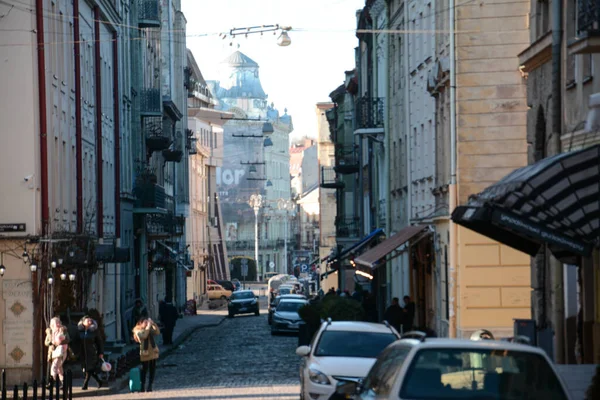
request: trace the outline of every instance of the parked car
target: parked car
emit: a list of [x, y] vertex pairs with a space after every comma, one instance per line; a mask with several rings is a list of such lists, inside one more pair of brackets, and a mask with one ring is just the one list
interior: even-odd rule
[[303, 299], [281, 299], [273, 316], [271, 328], [271, 334], [274, 335], [281, 332], [299, 332], [299, 327], [301, 323], [303, 323], [298, 313], [299, 309], [308, 303], [308, 301]]
[[217, 280], [217, 283], [227, 290], [234, 292], [236, 289], [235, 285], [230, 281], [224, 280]]
[[271, 325], [273, 316], [278, 304], [281, 299], [302, 299], [307, 300], [306, 296], [297, 294], [288, 294], [290, 295], [277, 296], [274, 300], [274, 301], [269, 304], [268, 309], [268, 324]]
[[259, 307], [258, 296], [255, 296], [251, 290], [242, 290], [234, 292], [231, 296], [228, 305], [228, 316], [231, 318], [238, 314], [254, 313], [256, 316], [260, 316]]
[[312, 346], [299, 346], [295, 353], [303, 357], [300, 368], [301, 398], [306, 399], [329, 399], [331, 395], [335, 393], [337, 382], [351, 381], [356, 382], [365, 377], [376, 360], [379, 353], [392, 343], [400, 339], [400, 334], [388, 324], [348, 321], [339, 321], [333, 322], [329, 320], [322, 324], [312, 341]]
[[226, 300], [232, 295], [232, 291], [228, 290], [227, 290], [220, 285], [216, 285], [212, 284], [211, 285], [207, 285], [207, 291], [209, 300], [218, 300], [216, 299]]
[[419, 339], [403, 339], [390, 345], [381, 353], [363, 381], [338, 383], [336, 395], [357, 400], [375, 399], [409, 399], [413, 400], [426, 399], [490, 399], [501, 400], [524, 399], [570, 400], [569, 392], [559, 376], [552, 362], [542, 349], [528, 345], [492, 340], [442, 339], [431, 339], [423, 337]]

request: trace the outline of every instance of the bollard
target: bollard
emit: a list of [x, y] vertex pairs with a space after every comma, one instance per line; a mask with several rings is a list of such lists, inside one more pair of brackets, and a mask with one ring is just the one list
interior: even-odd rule
[[40, 385], [41, 391], [41, 400], [46, 400], [46, 382], [45, 377], [42, 377], [41, 386]]
[[66, 379], [68, 384], [67, 388], [68, 392], [68, 399], [71, 400], [72, 400], [72, 395], [73, 395], [72, 391], [73, 387], [72, 376], [72, 372], [69, 368], [67, 371]]
[[32, 399], [35, 400], [39, 399], [38, 398], [37, 389], [38, 391], [38, 386], [37, 379], [34, 379], [32, 386], [32, 391], [33, 391], [32, 395]]
[[49, 400], [53, 400], [54, 396], [54, 385], [50, 384], [48, 387], [48, 398]]
[[28, 384], [25, 382], [24, 381], [23, 388], [23, 400], [28, 400]]
[[18, 386], [16, 385], [14, 385], [13, 396], [13, 400], [18, 400], [19, 396], [18, 395]]

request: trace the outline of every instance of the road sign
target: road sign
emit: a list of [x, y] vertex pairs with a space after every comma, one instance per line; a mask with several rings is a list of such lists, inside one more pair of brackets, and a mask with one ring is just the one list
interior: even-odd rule
[[301, 267], [301, 271], [304, 273], [308, 272], [308, 265], [306, 264], [302, 264]]
[[275, 266], [275, 264], [272, 260], [269, 264], [270, 269], [271, 268], [274, 268]]
[[242, 276], [246, 277], [248, 274], [248, 265], [246, 264], [242, 264], [241, 268], [242, 270]]
[[248, 259], [244, 258], [242, 258], [241, 261], [241, 265], [247, 265], [248, 263]]

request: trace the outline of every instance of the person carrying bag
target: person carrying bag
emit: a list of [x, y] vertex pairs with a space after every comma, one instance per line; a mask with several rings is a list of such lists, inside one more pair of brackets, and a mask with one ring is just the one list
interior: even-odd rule
[[64, 385], [64, 376], [63, 365], [68, 355], [68, 350], [69, 336], [66, 328], [58, 317], [53, 317], [50, 322], [50, 326], [46, 331], [45, 345], [48, 346], [48, 360], [50, 364], [49, 373], [50, 371], [50, 377], [48, 383], [48, 387], [52, 386], [57, 379], [60, 379], [61, 387]]
[[[160, 335], [160, 330], [157, 325], [152, 319], [148, 318], [137, 323], [133, 330], [134, 338], [140, 345], [140, 361], [142, 362], [141, 379], [141, 392], [151, 392], [156, 370], [156, 362], [159, 357], [159, 349], [154, 336]], [[147, 390], [145, 386], [146, 376], [149, 375]]]

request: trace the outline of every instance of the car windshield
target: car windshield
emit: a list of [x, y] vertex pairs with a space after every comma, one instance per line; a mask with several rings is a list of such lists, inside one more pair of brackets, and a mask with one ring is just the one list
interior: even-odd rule
[[303, 302], [298, 302], [280, 301], [278, 305], [277, 306], [277, 311], [280, 312], [298, 312], [299, 309], [305, 305], [305, 303]]
[[291, 288], [280, 288], [279, 293], [280, 291], [280, 295], [290, 294], [291, 292]]
[[238, 293], [233, 293], [231, 297], [232, 300], [249, 299], [255, 298], [254, 297], [254, 293], [252, 292], [236, 292]]
[[418, 400], [469, 399], [511, 400], [524, 399], [566, 400], [567, 397], [555, 373], [545, 358], [540, 355], [531, 353], [505, 350], [423, 349], [417, 353], [406, 375], [400, 393], [400, 397]]
[[326, 331], [322, 335], [313, 355], [324, 357], [347, 357], [376, 358], [380, 352], [393, 342], [399, 338], [392, 333], [381, 333], [353, 331]]

